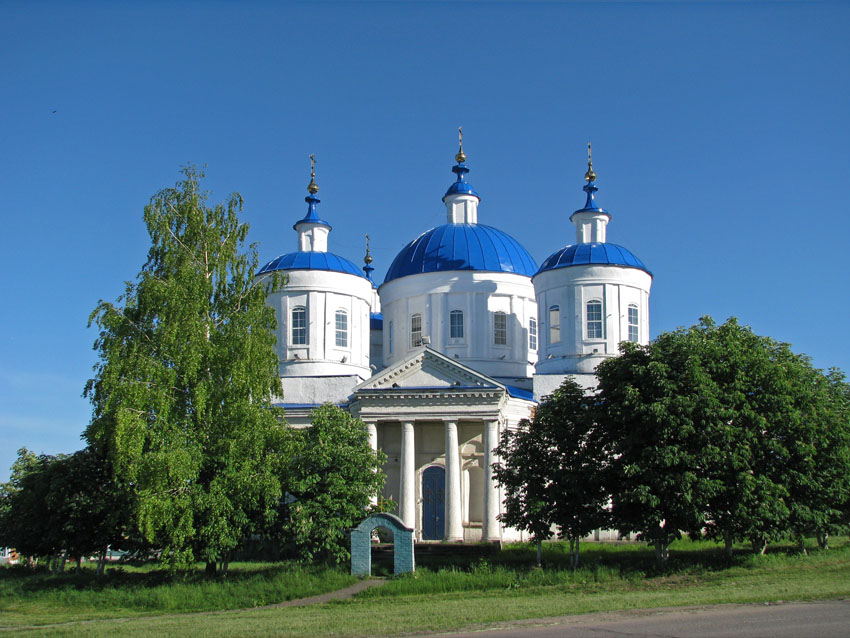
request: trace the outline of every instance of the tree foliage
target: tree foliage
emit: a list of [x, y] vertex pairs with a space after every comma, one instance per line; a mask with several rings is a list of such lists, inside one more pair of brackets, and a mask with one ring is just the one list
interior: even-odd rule
[[144, 538], [162, 548], [163, 559], [175, 569], [200, 558], [210, 564], [225, 559], [247, 533], [270, 522], [281, 494], [279, 457], [287, 449], [287, 432], [270, 400], [281, 392], [275, 343], [275, 314], [265, 301], [268, 286], [281, 286], [279, 277], [262, 286], [253, 280], [258, 261], [255, 245], [245, 246], [248, 226], [238, 221], [243, 199], [235, 193], [222, 204], [208, 207], [206, 193], [201, 190], [202, 171], [186, 167], [183, 181], [154, 195], [143, 214], [151, 242], [148, 258], [135, 282], [127, 282], [125, 294], [115, 303], [101, 301], [90, 317], [100, 331], [94, 346], [100, 358], [85, 393], [93, 403], [93, 419], [85, 434], [91, 445], [109, 457], [117, 482], [132, 494], [133, 519]]
[[102, 556], [108, 546], [119, 547], [123, 539], [126, 529], [128, 510], [122, 494], [117, 490], [106, 463], [92, 449], [87, 448], [70, 455], [36, 455], [24, 448], [19, 451], [10, 482], [0, 487], [0, 544], [15, 547], [20, 553], [33, 557], [63, 554], [77, 558], [97, 554]]
[[338, 407], [326, 403], [312, 413], [310, 428], [294, 431], [295, 448], [284, 471], [287, 494], [280, 519], [279, 533], [284, 543], [294, 548], [301, 558], [310, 559], [315, 557], [339, 562], [349, 558], [348, 531], [365, 518], [372, 498], [377, 495], [386, 478], [380, 469], [386, 459], [384, 454], [371, 448], [364, 424]]
[[620, 356], [606, 360], [597, 367], [598, 389], [588, 398], [570, 381], [540, 405], [532, 421], [504, 434], [497, 452], [503, 457], [495, 472], [506, 493], [504, 522], [544, 540], [557, 527], [563, 537], [577, 540], [606, 522], [601, 506], [610, 500], [610, 525], [622, 533], [634, 533], [655, 546], [658, 562], [667, 561], [669, 544], [684, 533], [722, 540], [731, 555], [733, 542], [750, 541], [757, 552], [773, 539], [816, 535], [825, 547], [829, 535], [846, 528], [850, 506], [850, 387], [838, 370], [826, 374], [814, 368], [807, 357], [793, 353], [788, 345], [755, 334], [732, 319], [719, 326], [707, 317], [691, 328], [664, 333], [647, 346], [623, 342]]
[[610, 488], [614, 524], [622, 531], [633, 531], [657, 545], [659, 560], [665, 560], [668, 543], [684, 532], [724, 540], [729, 553], [734, 541], [749, 540], [758, 551], [778, 537], [808, 533], [826, 534], [837, 525], [846, 508], [848, 483], [848, 413], [842, 396], [843, 381], [814, 369], [806, 357], [794, 354], [787, 345], [756, 334], [731, 319], [719, 327], [708, 317], [695, 326], [663, 334], [647, 347], [624, 343], [621, 355], [599, 365], [598, 424], [613, 454]]
[[554, 393], [539, 405], [531, 421], [523, 420], [517, 430], [505, 430], [496, 452], [501, 459], [494, 467], [495, 476], [505, 491], [505, 511], [501, 518], [507, 525], [528, 531], [538, 543], [550, 537], [553, 529], [557, 529], [558, 535], [569, 540], [571, 547], [571, 564], [578, 566], [579, 540], [607, 523], [606, 505], [608, 498], [605, 488], [606, 457], [603, 444], [594, 426], [592, 407], [593, 402], [573, 380], [567, 379]]

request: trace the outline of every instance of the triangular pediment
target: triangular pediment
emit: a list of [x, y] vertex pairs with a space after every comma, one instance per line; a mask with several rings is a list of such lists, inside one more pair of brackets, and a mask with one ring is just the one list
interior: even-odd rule
[[383, 370], [354, 388], [355, 393], [362, 390], [400, 389], [476, 388], [505, 388], [502, 384], [432, 349], [426, 347], [410, 354], [407, 358], [395, 365]]

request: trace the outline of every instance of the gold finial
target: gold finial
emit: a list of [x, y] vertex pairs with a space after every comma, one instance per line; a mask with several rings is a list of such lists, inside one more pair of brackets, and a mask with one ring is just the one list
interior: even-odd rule
[[591, 143], [588, 143], [588, 169], [585, 175], [585, 180], [589, 182], [595, 181], [596, 177], [597, 177], [592, 164], [592, 154]]
[[466, 161], [466, 156], [463, 150], [463, 138], [462, 127], [458, 126], [459, 140], [459, 150], [455, 158], [458, 163], [462, 163]]
[[366, 254], [364, 258], [364, 262], [368, 265], [372, 263], [373, 259], [370, 254], [370, 238], [368, 233], [365, 234], [366, 242]]
[[310, 182], [308, 186], [308, 192], [314, 196], [319, 190], [319, 188], [315, 181], [315, 163], [316, 163], [314, 154], [310, 154], [311, 166], [311, 178]]

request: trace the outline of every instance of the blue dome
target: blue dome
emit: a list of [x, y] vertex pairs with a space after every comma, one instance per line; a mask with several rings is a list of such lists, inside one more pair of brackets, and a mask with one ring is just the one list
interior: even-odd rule
[[335, 254], [324, 252], [307, 251], [284, 254], [274, 259], [265, 265], [257, 274], [261, 274], [274, 271], [285, 270], [315, 270], [339, 272], [366, 278], [365, 274], [352, 262]]
[[403, 277], [420, 273], [468, 270], [514, 273], [531, 277], [537, 271], [537, 265], [528, 252], [514, 239], [500, 230], [482, 224], [445, 224], [427, 231], [402, 249], [389, 267], [384, 283]]
[[577, 265], [600, 264], [614, 265], [641, 269], [651, 275], [652, 274], [638, 257], [622, 246], [610, 243], [582, 243], [567, 246], [550, 255], [543, 263], [537, 274], [545, 271]]

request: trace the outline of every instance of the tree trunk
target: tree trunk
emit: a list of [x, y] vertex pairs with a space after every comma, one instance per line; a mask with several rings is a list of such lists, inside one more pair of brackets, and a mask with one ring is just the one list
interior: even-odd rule
[[102, 576], [104, 572], [107, 550], [108, 552], [108, 547], [104, 547], [99, 553], [96, 573], [98, 577]]
[[821, 534], [819, 533], [817, 536], [817, 541], [820, 548], [824, 550], [829, 550], [829, 535], [826, 531]]
[[59, 571], [59, 573], [64, 573], [67, 559], [67, 553], [63, 551]]
[[732, 558], [733, 554], [733, 540], [732, 535], [730, 530], [724, 531], [724, 536], [725, 552], [728, 558]]
[[764, 539], [751, 539], [753, 553], [759, 555], [764, 555], [766, 551], [767, 543]]
[[805, 538], [803, 534], [797, 534], [797, 544], [799, 552], [803, 555], [808, 555], [805, 544]]
[[217, 566], [216, 561], [207, 561], [205, 569], [205, 573], [209, 576], [213, 576], [216, 574]]
[[542, 567], [542, 540], [538, 539], [537, 542], [537, 567], [540, 568]]
[[576, 537], [575, 542], [575, 549], [574, 562], [573, 569], [577, 569], [579, 565], [580, 547], [580, 538]]
[[82, 555], [81, 555], [77, 557], [76, 560], [77, 565], [76, 566], [78, 571], [81, 570], [82, 564]]
[[666, 564], [669, 557], [669, 541], [665, 540], [657, 540], [655, 546], [656, 560], [658, 567]]

